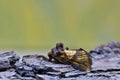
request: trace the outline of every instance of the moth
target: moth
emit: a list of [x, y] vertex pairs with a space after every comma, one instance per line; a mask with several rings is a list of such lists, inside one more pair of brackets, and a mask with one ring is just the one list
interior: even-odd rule
[[68, 47], [66, 48], [65, 49], [63, 43], [56, 43], [56, 47], [52, 48], [50, 52], [48, 52], [49, 61], [56, 62], [56, 63], [69, 64], [74, 68], [78, 70], [82, 70], [88, 72], [92, 71], [91, 70], [92, 61], [91, 57], [88, 52], [81, 48], [77, 49], [69, 49]]

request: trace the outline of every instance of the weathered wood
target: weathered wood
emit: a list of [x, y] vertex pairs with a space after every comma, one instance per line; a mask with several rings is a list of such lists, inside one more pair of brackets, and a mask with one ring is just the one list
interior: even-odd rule
[[1, 54], [0, 55], [0, 71], [3, 71], [13, 67], [13, 66], [16, 62], [17, 61], [21, 58], [12, 51], [10, 52], [5, 52]]
[[[120, 43], [116, 42], [113, 42], [106, 45], [102, 46], [90, 51], [92, 58], [92, 63], [93, 61], [92, 67], [92, 71], [88, 73], [86, 72], [74, 69], [71, 65], [60, 64], [51, 62], [47, 60], [44, 56], [40, 55], [27, 55], [23, 56], [21, 60], [18, 60], [21, 58], [13, 52], [7, 52], [0, 54], [0, 80], [120, 80], [120, 51], [119, 53], [120, 47]], [[106, 47], [107, 45], [107, 49]]]

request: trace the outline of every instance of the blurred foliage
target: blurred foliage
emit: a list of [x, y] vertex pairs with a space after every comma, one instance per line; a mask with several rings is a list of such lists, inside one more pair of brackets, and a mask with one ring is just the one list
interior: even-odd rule
[[100, 44], [109, 42], [115, 40], [119, 41], [120, 39], [119, 35], [120, 29], [120, 0], [0, 0], [0, 48], [14, 48], [23, 49], [27, 48], [32, 49], [49, 49], [54, 46], [56, 42], [62, 42], [64, 43], [72, 48], [77, 48], [81, 47], [87, 49], [91, 49], [95, 47]]

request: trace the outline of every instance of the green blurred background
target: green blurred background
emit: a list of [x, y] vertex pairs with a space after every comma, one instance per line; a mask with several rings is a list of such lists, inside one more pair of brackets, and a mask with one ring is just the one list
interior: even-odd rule
[[120, 41], [120, 35], [119, 37], [120, 29], [120, 0], [0, 0], [0, 48], [3, 49], [31, 49], [48, 50], [55, 46], [56, 41], [57, 42], [62, 42], [67, 46], [71, 48], [77, 48], [81, 47], [86, 49], [88, 50], [92, 49], [101, 44], [103, 44], [107, 43], [111, 41]]

